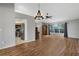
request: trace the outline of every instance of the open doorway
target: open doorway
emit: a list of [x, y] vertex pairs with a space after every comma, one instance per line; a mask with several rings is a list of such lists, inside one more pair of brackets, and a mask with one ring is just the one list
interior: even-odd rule
[[15, 26], [15, 33], [16, 41], [16, 45], [24, 43], [28, 42], [27, 41], [28, 36], [27, 38], [28, 31], [26, 30], [28, 30], [27, 25], [27, 17], [25, 16], [28, 16], [20, 13], [17, 13], [16, 11], [15, 21], [16, 19]]
[[16, 40], [16, 45], [21, 44], [25, 42], [25, 23], [21, 21], [17, 22], [19, 21], [16, 21], [15, 28]]

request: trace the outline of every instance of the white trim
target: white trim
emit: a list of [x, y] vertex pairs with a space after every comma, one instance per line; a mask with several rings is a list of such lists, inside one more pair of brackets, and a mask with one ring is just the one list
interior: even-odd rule
[[0, 49], [4, 49], [9, 48], [17, 45], [15, 44], [11, 45], [10, 45], [0, 48]]
[[[1, 48], [0, 49], [4, 49], [16, 46], [16, 45], [16, 43], [12, 45], [11, 45]], [[28, 41], [24, 40], [26, 41], [24, 42], [25, 43], [35, 41], [35, 39], [33, 40], [26, 40]], [[20, 44], [17, 44], [18, 45], [20, 45]], [[22, 44], [24, 44], [22, 43], [20, 43]]]
[[36, 40], [34, 39], [32, 40], [28, 40], [25, 42], [31, 42]]

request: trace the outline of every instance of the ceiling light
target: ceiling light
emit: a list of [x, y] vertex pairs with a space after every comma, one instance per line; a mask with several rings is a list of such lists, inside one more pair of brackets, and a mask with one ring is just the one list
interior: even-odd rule
[[45, 19], [44, 18], [41, 14], [40, 8], [40, 4], [38, 4], [38, 9], [39, 7], [37, 14], [34, 18], [34, 19], [39, 20]]

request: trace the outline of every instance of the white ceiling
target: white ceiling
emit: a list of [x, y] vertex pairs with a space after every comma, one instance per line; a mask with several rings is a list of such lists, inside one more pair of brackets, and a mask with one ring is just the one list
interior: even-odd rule
[[[46, 15], [46, 13], [50, 13], [48, 14], [54, 17], [52, 18], [55, 20], [63, 20], [61, 21], [70, 20], [79, 19], [79, 4], [77, 3], [42, 3], [40, 4], [41, 12], [44, 14], [42, 15]], [[36, 15], [38, 8], [38, 4], [34, 3], [16, 3], [15, 6], [15, 11], [18, 12], [29, 15], [33, 16]]]

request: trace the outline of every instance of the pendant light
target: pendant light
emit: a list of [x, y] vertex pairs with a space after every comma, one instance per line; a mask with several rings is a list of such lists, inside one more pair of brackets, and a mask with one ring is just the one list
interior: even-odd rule
[[41, 20], [45, 18], [41, 15], [40, 7], [40, 4], [38, 4], [38, 9], [39, 7], [37, 14], [34, 18], [36, 20]]

